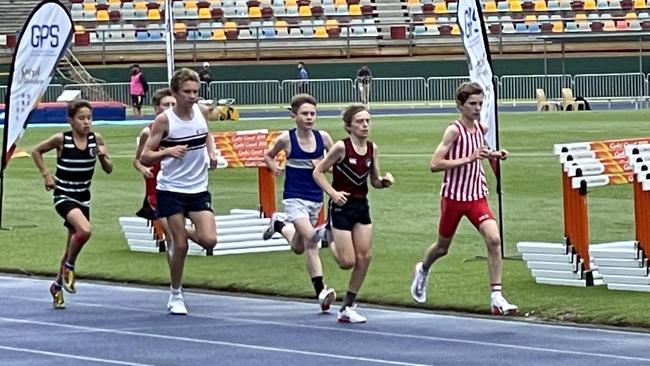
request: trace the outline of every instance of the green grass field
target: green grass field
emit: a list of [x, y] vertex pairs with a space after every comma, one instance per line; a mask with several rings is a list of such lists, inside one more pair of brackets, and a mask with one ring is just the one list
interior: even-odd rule
[[[428, 168], [430, 156], [453, 115], [437, 116], [374, 118], [371, 137], [378, 145], [382, 171], [391, 171], [397, 181], [391, 189], [370, 191], [370, 200], [374, 226], [373, 260], [359, 299], [363, 302], [416, 307], [409, 296], [412, 267], [435, 237], [438, 217], [439, 187], [442, 174], [431, 174]], [[562, 205], [559, 163], [552, 153], [553, 143], [646, 136], [649, 111], [592, 111], [576, 113], [504, 113], [500, 115], [500, 145], [510, 151], [511, 156], [503, 165], [503, 213], [506, 256], [517, 256], [515, 246], [518, 241], [562, 242]], [[167, 285], [168, 275], [163, 255], [130, 252], [116, 220], [121, 216], [132, 216], [143, 200], [143, 181], [130, 164], [139, 127], [98, 126], [94, 129], [103, 135], [115, 165], [114, 174], [106, 175], [97, 168], [93, 185], [92, 221], [94, 234], [77, 261], [78, 274], [82, 279], [79, 289], [83, 292], [83, 278]], [[44, 190], [41, 178], [30, 158], [13, 159], [6, 173], [2, 226], [16, 226], [14, 230], [0, 232], [3, 250], [0, 271], [54, 276], [63, 250], [65, 231], [51, 204], [51, 193]], [[540, 319], [648, 327], [647, 304], [648, 295], [644, 293], [610, 291], [605, 288], [575, 288], [536, 284], [522, 260], [506, 260], [504, 266], [504, 294], [521, 308], [519, 313]], [[214, 257], [188, 257], [185, 272], [185, 287], [304, 297], [311, 297], [313, 291], [304, 267], [303, 257], [287, 252]], [[486, 255], [479, 235], [467, 221], [462, 221], [449, 255], [433, 265], [428, 290], [428, 303], [420, 308], [480, 313], [489, 312], [486, 261], [474, 257]], [[589, 196], [592, 243], [633, 239], [631, 185], [593, 189]], [[210, 172], [214, 208], [217, 213], [226, 213], [232, 208], [257, 208], [256, 170], [252, 169], [230, 169]], [[321, 250], [327, 284], [344, 294], [349, 273], [338, 269], [328, 250]], [[290, 120], [211, 123], [212, 130], [268, 128], [275, 131], [293, 126]], [[19, 146], [28, 151], [38, 142], [61, 129], [29, 128]], [[335, 139], [345, 135], [338, 119], [320, 119], [317, 127], [331, 133]], [[496, 196], [493, 192], [489, 199], [496, 214]], [[486, 164], [492, 192], [496, 186]], [[54, 172], [54, 154], [46, 161]], [[49, 296], [45, 287], [42, 296]]]

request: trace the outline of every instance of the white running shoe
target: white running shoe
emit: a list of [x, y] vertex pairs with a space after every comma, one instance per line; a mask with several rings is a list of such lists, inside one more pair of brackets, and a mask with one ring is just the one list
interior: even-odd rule
[[263, 240], [267, 240], [271, 238], [275, 233], [275, 223], [279, 221], [284, 221], [285, 219], [284, 215], [283, 215], [279, 213], [273, 213], [271, 217], [270, 221], [268, 225], [264, 231], [262, 236]]
[[414, 300], [418, 303], [426, 303], [426, 289], [428, 274], [422, 271], [423, 262], [418, 262], [415, 266], [413, 272], [413, 279], [411, 287], [411, 295]]
[[351, 307], [347, 305], [343, 310], [338, 312], [338, 322], [347, 323], [365, 323], [367, 319], [359, 314], [356, 310], [357, 306], [355, 305]]
[[183, 298], [182, 294], [171, 294], [168, 303], [167, 307], [170, 314], [177, 315], [187, 315], [187, 310]]
[[491, 294], [491, 311], [492, 315], [501, 315], [505, 316], [509, 315], [513, 315], [517, 313], [518, 309], [516, 305], [508, 303], [508, 302], [499, 291]]
[[325, 313], [329, 311], [331, 305], [334, 301], [336, 298], [336, 293], [334, 289], [325, 287], [320, 293], [318, 297], [318, 301], [322, 312]]

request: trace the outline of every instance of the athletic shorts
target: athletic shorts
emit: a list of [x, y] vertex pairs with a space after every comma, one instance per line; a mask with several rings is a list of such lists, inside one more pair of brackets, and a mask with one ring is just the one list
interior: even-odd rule
[[371, 224], [370, 211], [367, 199], [360, 199], [348, 198], [347, 202], [342, 206], [335, 205], [330, 199], [329, 206], [329, 225], [336, 229], [348, 231], [352, 231], [352, 228], [357, 224], [367, 225]]
[[159, 190], [157, 190], [157, 201], [158, 205], [157, 210], [157, 218], [165, 218], [176, 214], [183, 213], [185, 217], [188, 217], [190, 212], [208, 211], [213, 212], [211, 205], [211, 195], [208, 191], [190, 194]]
[[58, 203], [55, 207], [56, 212], [64, 219], [64, 226], [70, 229], [74, 229], [73, 225], [67, 221], [67, 217], [68, 213], [74, 209], [79, 209], [90, 223], [90, 208], [73, 201], [65, 200]]
[[307, 218], [310, 222], [312, 226], [317, 224], [319, 213], [322, 207], [322, 202], [318, 202], [296, 198], [291, 198], [289, 199], [284, 199], [283, 202], [287, 222], [293, 222], [300, 218]]
[[457, 201], [442, 197], [440, 207], [440, 216], [438, 234], [443, 237], [450, 238], [454, 235], [462, 216], [466, 216], [477, 230], [481, 223], [487, 220], [494, 219], [494, 215], [490, 209], [487, 200], [484, 198], [474, 201]]
[[147, 220], [153, 220], [157, 219], [157, 214], [156, 210], [154, 206], [150, 204], [150, 197], [146, 196], [143, 201], [142, 207], [136, 212], [136, 216], [143, 218]]
[[141, 107], [143, 103], [143, 99], [144, 99], [142, 95], [131, 95], [132, 105], [135, 107]]

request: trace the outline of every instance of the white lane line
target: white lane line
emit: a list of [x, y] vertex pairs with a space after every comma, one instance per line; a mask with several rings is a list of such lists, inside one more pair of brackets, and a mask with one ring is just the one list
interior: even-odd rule
[[[650, 362], [650, 358], [628, 356], [569, 350], [497, 343], [482, 341], [476, 341], [464, 339], [395, 333], [369, 330], [311, 325], [286, 323], [267, 320], [261, 320], [238, 318], [231, 315], [224, 317], [192, 314], [191, 316], [197, 318], [262, 325], [270, 325], [294, 328], [333, 331], [337, 332], [409, 339], [462, 344], [466, 344], [489, 347], [494, 347], [526, 351], [531, 351], [570, 355], [575, 356], [588, 356], [598, 358]], [[161, 313], [162, 311], [149, 310], [141, 308], [125, 307], [114, 305], [108, 306], [99, 304], [79, 302], [75, 302], [76, 306], [85, 306], [111, 309], [115, 310], [136, 311], [150, 313]], [[38, 302], [51, 302], [48, 300], [38, 299], [23, 297], [9, 296], [9, 298], [13, 298]], [[634, 333], [634, 336], [648, 336], [644, 333]], [[608, 330], [596, 329], [597, 332], [611, 332]], [[540, 325], [522, 323], [521, 325], [527, 325], [538, 326]], [[570, 328], [572, 329], [591, 330], [587, 328]], [[206, 294], [192, 294], [195, 295], [200, 295], [211, 296]], [[551, 327], [564, 328], [560, 326], [548, 326]], [[0, 320], [9, 319], [0, 317]], [[14, 321], [21, 322], [20, 318]], [[618, 331], [610, 331], [614, 334]], [[518, 325], [518, 322], [512, 322]], [[625, 332], [619, 333], [631, 334]], [[87, 329], [82, 327], [79, 329]], [[26, 320], [23, 322], [30, 322]]]
[[420, 364], [380, 359], [339, 355], [315, 352], [263, 346], [249, 344], [210, 340], [176, 336], [171, 336], [147, 333], [82, 326], [19, 319], [0, 317], [0, 321], [47, 326], [58, 328], [92, 331], [92, 332], [134, 336], [194, 343], [216, 345], [264, 351], [312, 356], [345, 360], [365, 362], [377, 364], [381, 364], [407, 366], [428, 366], [425, 364]]
[[0, 345], [0, 349], [10, 351], [29, 353], [62, 358], [72, 359], [86, 361], [91, 361], [99, 363], [112, 364], [116, 365], [139, 366], [155, 366], [151, 364], [146, 364], [113, 360], [91, 357], [81, 356], [75, 355], [50, 352], [32, 349], [3, 346]]

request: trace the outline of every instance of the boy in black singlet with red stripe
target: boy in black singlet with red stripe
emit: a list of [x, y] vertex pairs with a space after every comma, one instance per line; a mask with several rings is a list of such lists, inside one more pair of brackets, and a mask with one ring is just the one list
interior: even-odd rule
[[[317, 184], [330, 196], [329, 221], [334, 241], [330, 245], [336, 261], [342, 269], [352, 269], [348, 289], [338, 315], [338, 322], [362, 323], [367, 320], [357, 312], [354, 302], [364, 280], [370, 263], [372, 227], [367, 197], [368, 189], [368, 177], [372, 186], [376, 188], [388, 188], [395, 181], [390, 173], [380, 176], [376, 145], [368, 139], [370, 128], [370, 115], [365, 106], [353, 105], [345, 109], [343, 113], [344, 127], [350, 137], [335, 143], [333, 147], [314, 169], [313, 176]], [[333, 167], [333, 180], [331, 185], [327, 180], [324, 173]]]

